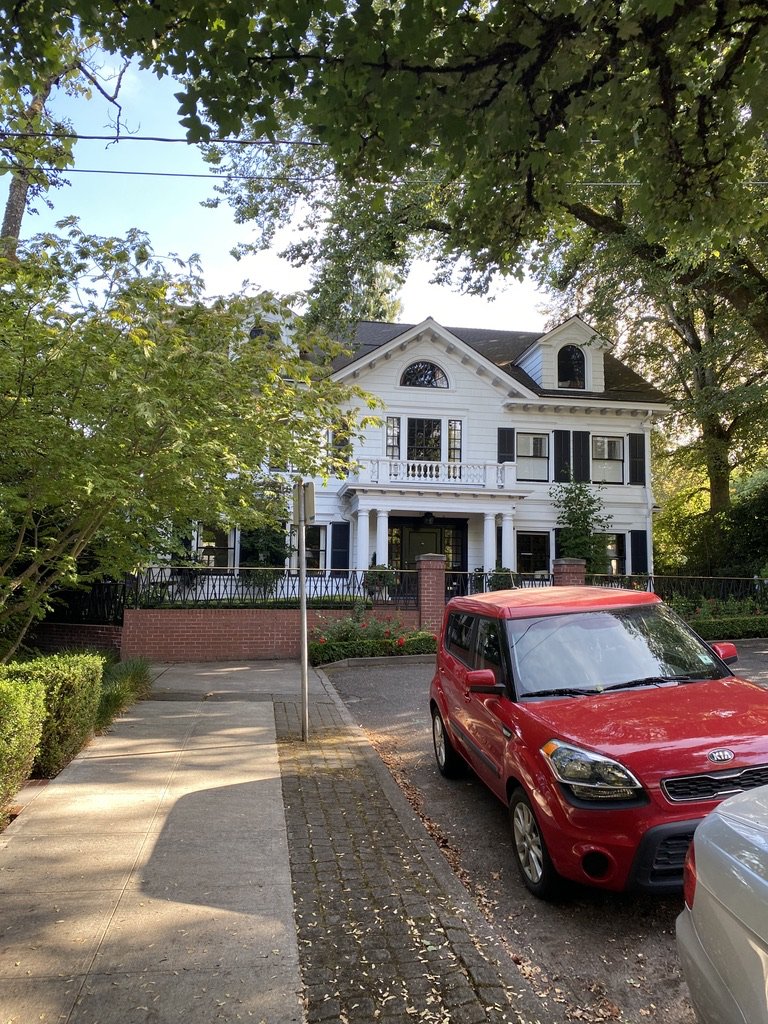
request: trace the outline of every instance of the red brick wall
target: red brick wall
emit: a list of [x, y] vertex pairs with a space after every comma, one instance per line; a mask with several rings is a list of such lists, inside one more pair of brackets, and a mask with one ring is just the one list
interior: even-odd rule
[[[237, 660], [299, 659], [300, 655], [300, 618], [297, 609], [203, 609], [125, 610], [121, 654], [123, 658], [142, 656], [154, 661], [169, 662]], [[417, 610], [397, 611], [376, 609], [371, 613], [378, 619], [393, 618], [409, 628], [419, 628], [419, 614]], [[307, 611], [309, 634], [322, 621], [343, 618], [350, 613], [341, 610]]]
[[118, 626], [59, 623], [49, 623], [45, 622], [38, 625], [28, 638], [27, 642], [43, 651], [54, 652], [66, 649], [76, 649], [85, 648], [120, 652], [122, 628]]
[[445, 556], [434, 554], [427, 554], [417, 557], [420, 621], [421, 628], [431, 632], [438, 633], [441, 627], [445, 604]]
[[562, 558], [553, 560], [553, 584], [556, 586], [581, 586], [585, 585], [585, 573], [586, 563], [583, 559], [571, 558]]

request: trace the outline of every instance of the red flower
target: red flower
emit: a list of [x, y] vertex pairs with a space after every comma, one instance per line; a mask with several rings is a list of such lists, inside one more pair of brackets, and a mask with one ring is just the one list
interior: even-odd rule
[[364, 621], [360, 623], [360, 627], [361, 629], [365, 629], [367, 626], [367, 622]]
[[388, 630], [385, 630], [383, 635], [384, 635], [385, 638], [390, 638], [391, 636], [391, 630], [387, 629]]
[[318, 639], [318, 643], [323, 644], [325, 644], [327, 641], [325, 637], [321, 637]]
[[405, 638], [401, 637], [400, 636], [397, 640], [397, 645], [402, 647], [405, 643]]

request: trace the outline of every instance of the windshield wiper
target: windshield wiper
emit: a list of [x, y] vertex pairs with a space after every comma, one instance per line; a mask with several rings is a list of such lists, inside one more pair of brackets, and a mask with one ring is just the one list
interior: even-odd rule
[[551, 696], [568, 696], [577, 697], [597, 692], [593, 690], [583, 690], [575, 688], [558, 688], [556, 689], [551, 689], [523, 692], [520, 696], [524, 698], [528, 697]]
[[623, 689], [636, 688], [653, 685], [660, 686], [666, 683], [678, 682], [676, 683], [689, 682], [699, 677], [693, 674], [681, 674], [683, 675], [665, 676], [651, 676], [619, 683], [609, 685], [602, 687], [603, 692], [607, 691]]

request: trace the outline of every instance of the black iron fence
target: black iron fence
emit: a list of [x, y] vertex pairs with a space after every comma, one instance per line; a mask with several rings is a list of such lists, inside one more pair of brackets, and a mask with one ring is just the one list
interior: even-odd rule
[[[300, 581], [298, 571], [273, 568], [252, 567], [224, 568], [184, 566], [153, 568], [135, 575], [126, 591], [126, 608], [184, 608], [193, 607], [240, 608], [257, 607], [266, 608], [297, 607], [300, 600]], [[366, 571], [344, 570], [309, 570], [306, 577], [306, 595], [308, 606], [317, 608], [352, 607], [360, 603], [385, 604], [395, 610], [417, 606], [417, 572], [373, 569]]]
[[126, 581], [100, 581], [91, 583], [80, 589], [58, 590], [52, 596], [53, 610], [48, 617], [51, 621], [81, 624], [102, 625], [122, 625], [127, 592], [129, 585]]
[[446, 572], [446, 600], [456, 596], [465, 596], [479, 593], [524, 587], [535, 587], [550, 586], [553, 578], [549, 572], [519, 573], [503, 569], [488, 572], [478, 569], [471, 572]]
[[[124, 608], [264, 608], [297, 607], [299, 603], [299, 577], [296, 571], [260, 567], [220, 568], [201, 566], [152, 568], [119, 581], [97, 582], [81, 589], [57, 591], [53, 596], [54, 609], [49, 616], [50, 621], [91, 624], [122, 624]], [[693, 614], [707, 602], [733, 606], [746, 605], [768, 609], [768, 580], [749, 577], [704, 577], [588, 574], [585, 582], [590, 585], [652, 591], [682, 612]], [[383, 605], [393, 610], [418, 607], [418, 574], [414, 571], [372, 569], [367, 571], [345, 570], [312, 570], [307, 573], [307, 606], [323, 608]], [[528, 574], [499, 570], [490, 572], [446, 572], [446, 598], [511, 588], [551, 586], [553, 577], [546, 572]]]

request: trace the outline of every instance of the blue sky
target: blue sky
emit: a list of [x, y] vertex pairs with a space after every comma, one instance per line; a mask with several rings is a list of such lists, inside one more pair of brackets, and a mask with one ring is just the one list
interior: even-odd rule
[[[195, 253], [201, 257], [208, 292], [213, 295], [239, 291], [246, 280], [253, 290], [270, 289], [285, 294], [305, 287], [308, 275], [279, 259], [275, 252], [266, 252], [237, 261], [228, 253], [234, 244], [250, 240], [249, 225], [236, 225], [227, 205], [212, 211], [199, 205], [214, 193], [211, 179], [84, 173], [88, 170], [209, 174], [196, 148], [180, 143], [174, 145], [126, 140], [117, 144], [80, 140], [76, 148], [76, 172], [69, 175], [71, 185], [49, 194], [55, 208], [49, 212], [40, 203], [38, 216], [26, 216], [22, 233], [27, 235], [52, 227], [57, 219], [76, 214], [85, 230], [98, 234], [120, 235], [133, 226], [147, 231], [157, 254], [175, 253], [185, 259]], [[486, 327], [513, 330], [542, 330], [545, 318], [538, 310], [544, 299], [529, 283], [513, 283], [497, 290], [495, 300], [466, 296], [429, 284], [430, 267], [419, 264], [403, 289], [403, 322], [418, 322], [430, 315], [445, 325]], [[125, 77], [120, 94], [126, 131], [141, 136], [184, 137], [176, 117], [175, 84], [169, 79], [158, 81], [153, 75], [131, 69]], [[109, 135], [110, 114], [105, 100], [60, 100], [56, 110], [66, 113], [79, 135]], [[1, 197], [4, 202], [7, 187], [3, 181]]]

